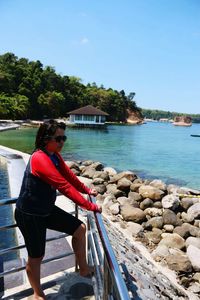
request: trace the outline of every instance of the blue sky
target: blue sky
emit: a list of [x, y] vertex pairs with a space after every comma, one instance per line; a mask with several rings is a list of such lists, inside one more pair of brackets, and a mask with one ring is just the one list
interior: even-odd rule
[[145, 108], [158, 109], [189, 113], [200, 113], [200, 0], [56, 0], [0, 0], [0, 18], [1, 22], [0, 39], [0, 54], [7, 52], [12, 52], [19, 57], [25, 57], [31, 60], [40, 60], [44, 66], [49, 65], [55, 67], [56, 71], [62, 75], [73, 75], [81, 78], [84, 84], [95, 82], [99, 85], [103, 84], [105, 88], [112, 88], [118, 90], [124, 89], [125, 93], [136, 92], [135, 100], [138, 106]]

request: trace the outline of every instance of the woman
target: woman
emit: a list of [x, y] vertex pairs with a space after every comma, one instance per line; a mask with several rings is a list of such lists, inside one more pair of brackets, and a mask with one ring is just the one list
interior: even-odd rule
[[34, 292], [34, 299], [46, 299], [42, 290], [40, 282], [40, 266], [45, 253], [46, 228], [67, 233], [72, 236], [72, 245], [79, 267], [81, 276], [86, 276], [90, 275], [91, 271], [87, 263], [86, 256], [86, 241], [85, 237], [86, 227], [80, 220], [59, 208], [55, 205], [56, 195], [56, 190], [58, 190], [63, 194], [82, 207], [88, 210], [101, 212], [101, 207], [86, 200], [80, 193], [83, 193], [96, 196], [97, 194], [96, 190], [87, 188], [75, 175], [67, 166], [59, 153], [63, 147], [66, 137], [64, 134], [66, 126], [63, 122], [59, 123], [51, 119], [50, 121], [42, 124], [37, 133], [35, 144], [36, 149], [31, 156], [25, 172], [19, 197], [16, 204], [15, 216], [17, 224], [21, 231], [24, 237], [25, 243], [28, 253], [28, 259], [26, 269], [29, 280]]

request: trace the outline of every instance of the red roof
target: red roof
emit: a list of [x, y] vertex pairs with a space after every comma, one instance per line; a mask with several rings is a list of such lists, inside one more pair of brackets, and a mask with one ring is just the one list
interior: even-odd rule
[[108, 116], [108, 114], [99, 109], [92, 106], [92, 105], [88, 105], [84, 107], [82, 107], [80, 108], [69, 112], [66, 114], [75, 115], [101, 115]]

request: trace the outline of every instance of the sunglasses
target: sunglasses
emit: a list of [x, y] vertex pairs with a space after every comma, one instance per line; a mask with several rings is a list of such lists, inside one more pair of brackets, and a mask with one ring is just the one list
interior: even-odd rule
[[63, 135], [64, 136], [59, 136], [52, 138], [58, 143], [62, 142], [61, 141], [65, 142], [67, 138], [67, 136]]

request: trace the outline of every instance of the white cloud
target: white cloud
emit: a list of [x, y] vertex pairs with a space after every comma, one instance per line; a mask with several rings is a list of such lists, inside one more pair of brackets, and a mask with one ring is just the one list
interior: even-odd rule
[[80, 44], [84, 45], [85, 44], [89, 43], [89, 39], [85, 37], [81, 39]]

